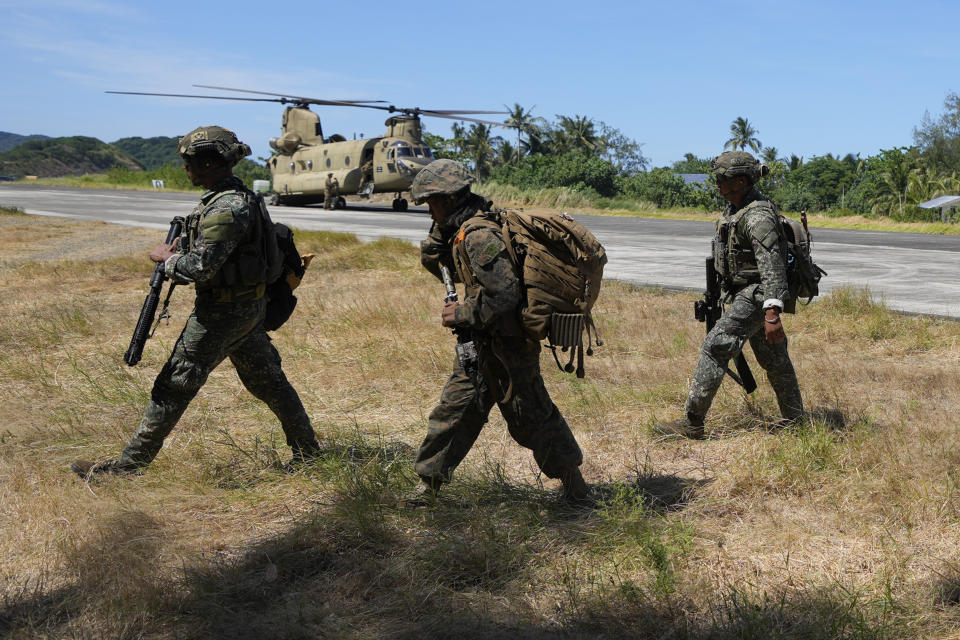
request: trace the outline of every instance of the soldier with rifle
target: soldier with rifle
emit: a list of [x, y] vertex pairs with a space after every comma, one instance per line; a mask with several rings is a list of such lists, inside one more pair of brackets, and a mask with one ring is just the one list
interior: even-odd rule
[[[422, 482], [406, 502], [411, 506], [424, 506], [431, 502], [476, 441], [495, 403], [500, 409], [513, 439], [530, 450], [544, 475], [562, 481], [562, 497], [572, 504], [588, 502], [589, 490], [581, 474], [582, 453], [566, 421], [550, 398], [539, 369], [540, 344], [523, 333], [519, 312], [523, 300], [520, 281], [508, 254], [497, 215], [490, 202], [469, 190], [474, 178], [457, 162], [443, 159], [434, 161], [418, 173], [411, 186], [411, 194], [417, 204], [427, 203], [434, 223], [427, 238], [421, 245], [421, 262], [431, 273], [445, 281], [447, 293], [441, 316], [441, 325], [452, 328], [459, 339], [453, 371], [442, 391], [440, 401], [429, 416], [428, 431], [418, 451], [414, 467]], [[458, 300], [450, 273], [451, 267], [466, 287], [465, 299]]]
[[[706, 322], [708, 331], [691, 384], [684, 416], [676, 420], [654, 424], [654, 429], [661, 433], [699, 439], [704, 438], [704, 419], [725, 374], [729, 375], [750, 392], [757, 386], [741, 351], [748, 341], [759, 364], [764, 369], [776, 395], [781, 414], [787, 421], [796, 421], [804, 416], [803, 404], [795, 372], [788, 353], [781, 313], [791, 302], [787, 278], [784, 239], [775, 205], [753, 186], [768, 170], [748, 152], [728, 150], [711, 162], [720, 195], [729, 203], [717, 223], [717, 231], [712, 244], [712, 255], [707, 262], [707, 294], [695, 307], [696, 318]], [[734, 374], [727, 365], [734, 358], [738, 374]]]
[[269, 219], [260, 197], [248, 190], [231, 168], [251, 150], [229, 130], [215, 126], [199, 127], [179, 140], [179, 151], [192, 184], [207, 188], [199, 204], [185, 221], [184, 234], [177, 237], [173, 224], [167, 242], [155, 246], [149, 257], [157, 264], [149, 294], [125, 359], [132, 366], [139, 360], [164, 279], [177, 284], [195, 284], [196, 304], [165, 365], [157, 376], [141, 422], [118, 458], [97, 462], [78, 460], [71, 465], [73, 471], [87, 480], [97, 474], [132, 474], [141, 471], [155, 458], [167, 437], [213, 369], [229, 357], [243, 385], [255, 396], [266, 403], [280, 421], [295, 464], [320, 450], [314, 432], [298, 395], [283, 373], [280, 357], [263, 327], [266, 305], [265, 292], [271, 266], [266, 238]]

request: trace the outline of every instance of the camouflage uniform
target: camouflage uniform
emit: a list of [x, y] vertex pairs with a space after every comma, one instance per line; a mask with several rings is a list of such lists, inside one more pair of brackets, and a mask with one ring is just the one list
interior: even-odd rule
[[324, 184], [324, 199], [323, 203], [324, 209], [330, 210], [334, 209], [335, 201], [339, 194], [339, 181], [330, 174], [327, 178]]
[[280, 421], [288, 443], [294, 450], [295, 458], [319, 449], [309, 419], [297, 394], [284, 375], [280, 357], [262, 326], [265, 310], [264, 285], [226, 285], [222, 272], [230, 268], [238, 248], [247, 243], [257, 225], [248, 200], [251, 196], [239, 179], [232, 177], [217, 184], [204, 194], [199, 205], [187, 220], [187, 238], [181, 238], [181, 253], [169, 259], [165, 265], [166, 274], [177, 283], [195, 283], [197, 294], [195, 306], [168, 360], [157, 377], [141, 423], [122, 452], [119, 464], [125, 468], [139, 468], [148, 465], [158, 453], [164, 441], [214, 368], [227, 357], [234, 364], [241, 381], [252, 394], [267, 404]]
[[776, 394], [781, 414], [788, 419], [794, 420], [803, 416], [803, 404], [795, 372], [787, 351], [787, 339], [773, 345], [766, 341], [764, 331], [764, 305], [769, 300], [788, 301], [790, 297], [788, 288], [778, 216], [775, 206], [756, 189], [751, 189], [739, 209], [729, 203], [717, 223], [717, 234], [714, 240], [714, 262], [721, 277], [725, 303], [724, 313], [704, 341], [686, 404], [687, 417], [692, 424], [701, 424], [723, 379], [726, 364], [749, 342], [759, 364], [765, 371]]
[[520, 283], [508, 256], [495, 214], [483, 198], [464, 191], [443, 226], [434, 223], [428, 237], [421, 245], [421, 261], [425, 268], [439, 278], [441, 265], [454, 266], [459, 280], [467, 285], [465, 298], [456, 309], [455, 325], [471, 329], [478, 351], [481, 371], [477, 387], [455, 358], [453, 371], [442, 391], [440, 402], [429, 416], [428, 432], [419, 450], [414, 469], [426, 484], [437, 487], [450, 479], [453, 471], [466, 456], [487, 420], [492, 404], [496, 402], [507, 423], [510, 435], [521, 445], [532, 450], [537, 463], [547, 477], [563, 479], [570, 469], [576, 469], [582, 463], [582, 453], [568, 425], [547, 393], [539, 368], [540, 343], [526, 337], [519, 323], [519, 307], [522, 301]]

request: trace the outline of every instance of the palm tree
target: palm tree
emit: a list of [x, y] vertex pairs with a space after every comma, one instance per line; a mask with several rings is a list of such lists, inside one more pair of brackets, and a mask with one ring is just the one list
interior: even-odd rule
[[[504, 105], [510, 114], [504, 123], [517, 128], [517, 147], [516, 152], [518, 161], [521, 152], [525, 147], [528, 154], [538, 153], [542, 152], [542, 126], [547, 123], [542, 117], [532, 116], [532, 108], [524, 109], [518, 102], [512, 108]], [[521, 139], [521, 135], [526, 137], [525, 141]]]
[[770, 165], [780, 160], [778, 157], [779, 153], [778, 149], [774, 147], [763, 147], [761, 154], [761, 159], [765, 164]]
[[472, 124], [464, 145], [465, 151], [469, 153], [474, 163], [474, 169], [478, 179], [483, 180], [489, 173], [492, 158], [494, 154], [495, 147], [504, 141], [498, 136], [491, 136], [491, 126], [481, 123]]
[[463, 154], [467, 134], [465, 126], [463, 122], [454, 122], [451, 127], [453, 136], [453, 143], [458, 154]]
[[752, 151], [758, 152], [762, 146], [760, 142], [756, 137], [757, 131], [749, 122], [746, 118], [738, 117], [730, 124], [730, 130], [732, 137], [725, 143], [724, 148], [728, 148], [744, 150], [746, 147], [750, 147]]
[[496, 148], [496, 156], [494, 159], [494, 165], [501, 165], [509, 163], [519, 157], [519, 149], [515, 149], [511, 143], [505, 140]]
[[790, 171], [794, 171], [798, 169], [803, 165], [804, 161], [802, 156], [798, 156], [792, 153], [787, 164]]
[[911, 168], [907, 156], [903, 153], [903, 149], [893, 149], [891, 150], [881, 150], [881, 162], [882, 170], [878, 185], [877, 196], [873, 199], [872, 206], [875, 211], [888, 213], [893, 206], [894, 202], [898, 205], [901, 217], [911, 177]]
[[558, 144], [562, 151], [582, 150], [595, 151], [600, 138], [596, 131], [594, 122], [586, 116], [577, 115], [572, 118], [566, 116], [558, 115], [559, 130], [557, 132]]

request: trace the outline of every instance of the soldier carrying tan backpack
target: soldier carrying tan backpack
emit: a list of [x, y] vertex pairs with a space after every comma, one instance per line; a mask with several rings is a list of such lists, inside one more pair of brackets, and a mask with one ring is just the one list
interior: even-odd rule
[[[563, 498], [570, 503], [588, 502], [589, 490], [579, 470], [583, 455], [569, 427], [549, 396], [539, 370], [540, 340], [554, 330], [554, 341], [582, 347], [581, 333], [593, 323], [587, 318], [597, 293], [605, 256], [600, 248], [582, 249], [585, 276], [563, 259], [532, 258], [543, 246], [534, 236], [552, 234], [558, 241], [579, 248], [585, 241], [562, 229], [569, 220], [554, 229], [544, 218], [504, 213], [493, 209], [490, 202], [470, 191], [473, 178], [462, 165], [446, 159], [435, 161], [419, 172], [410, 189], [416, 204], [428, 203], [434, 223], [428, 237], [421, 245], [421, 263], [440, 279], [442, 266], [454, 270], [466, 289], [462, 302], [445, 303], [441, 316], [442, 325], [471, 333], [478, 359], [478, 375], [471, 376], [458, 358], [443, 390], [439, 405], [430, 413], [428, 432], [418, 452], [414, 467], [423, 482], [407, 503], [414, 506], [428, 505], [469, 451], [486, 422], [493, 403], [498, 404], [513, 439], [530, 450], [544, 475], [561, 480]], [[554, 322], [549, 306], [579, 318]], [[567, 290], [578, 290], [572, 301], [564, 302]]]

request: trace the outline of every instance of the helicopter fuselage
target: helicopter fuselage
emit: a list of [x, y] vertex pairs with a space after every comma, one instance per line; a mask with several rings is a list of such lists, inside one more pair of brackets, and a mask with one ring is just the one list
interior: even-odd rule
[[368, 187], [363, 191], [400, 193], [408, 190], [416, 174], [433, 159], [431, 149], [422, 141], [419, 118], [415, 116], [393, 116], [386, 121], [387, 130], [382, 137], [348, 140], [337, 134], [323, 138], [318, 116], [309, 110], [301, 107], [288, 107], [284, 115], [282, 137], [272, 139], [269, 144], [276, 150], [267, 163], [272, 175], [272, 188], [282, 201], [304, 204], [323, 201], [324, 188], [328, 175], [332, 174], [338, 181], [340, 195], [356, 194], [367, 184], [372, 183], [372, 191]]

